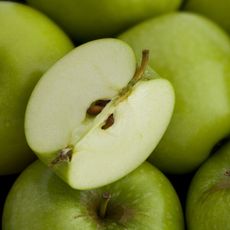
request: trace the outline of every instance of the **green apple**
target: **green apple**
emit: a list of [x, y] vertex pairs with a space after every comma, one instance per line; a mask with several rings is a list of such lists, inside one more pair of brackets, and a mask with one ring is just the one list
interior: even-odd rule
[[106, 0], [100, 0], [100, 2], [93, 0], [51, 0], [26, 0], [30, 5], [40, 10], [48, 15], [68, 32], [69, 35], [75, 40], [86, 41], [104, 37], [109, 37], [119, 33], [131, 26], [147, 18], [172, 11], [177, 9], [182, 1], [183, 0], [114, 0], [110, 1]]
[[27, 6], [17, 3], [2, 1], [0, 4], [0, 90], [0, 142], [1, 149], [0, 158], [0, 175], [15, 173], [23, 169], [32, 160], [33, 155], [26, 142], [24, 131], [24, 114], [27, 102], [31, 92], [34, 86], [43, 73], [54, 63], [73, 48], [72, 44], [65, 34], [52, 22], [40, 13]]
[[212, 22], [204, 18], [188, 13], [175, 13], [156, 18], [145, 22], [131, 29], [120, 36], [119, 38], [129, 43], [139, 58], [142, 48], [149, 49], [151, 54], [150, 65], [163, 77], [167, 79], [171, 82], [175, 89], [176, 101], [174, 113], [169, 126], [163, 138], [151, 156], [150, 161], [156, 165], [162, 170], [172, 173], [183, 173], [191, 171], [207, 158], [213, 146], [230, 132], [230, 41], [228, 36]]
[[130, 174], [118, 181], [114, 183], [98, 189], [85, 191], [74, 190], [62, 181], [49, 169], [38, 161], [30, 166], [22, 173], [13, 186], [9, 194], [5, 204], [3, 218], [2, 230], [48, 230], [52, 229], [59, 230], [96, 230], [105, 229], [116, 230], [123, 229], [132, 230], [136, 229], [147, 230], [183, 230], [183, 216], [180, 204], [177, 195], [172, 186], [165, 176], [158, 170], [148, 163], [143, 164]]
[[139, 166], [147, 158], [159, 141], [168, 126], [174, 108], [174, 93], [171, 84], [166, 80], [160, 79], [156, 73], [147, 68], [149, 51], [143, 51], [143, 58], [140, 66], [136, 69], [136, 60], [133, 50], [125, 43], [117, 39], [101, 39], [89, 42], [75, 49], [55, 64], [41, 79], [33, 91], [27, 107], [25, 122], [25, 131], [29, 145], [42, 161], [48, 165], [73, 188], [82, 189], [93, 188], [108, 184], [124, 176]]
[[186, 10], [198, 13], [206, 16], [215, 21], [225, 29], [229, 32], [230, 32], [230, 1], [228, 0], [188, 0], [186, 4], [185, 5], [185, 10]]
[[230, 219], [229, 221], [230, 214], [230, 142], [223, 147], [219, 151], [206, 162], [200, 168], [193, 179], [188, 193], [186, 209], [188, 230], [230, 230]]

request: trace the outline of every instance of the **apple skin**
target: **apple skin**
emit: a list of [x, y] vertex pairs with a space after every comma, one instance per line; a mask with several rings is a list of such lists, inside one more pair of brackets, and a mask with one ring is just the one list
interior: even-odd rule
[[100, 2], [92, 0], [50, 0], [26, 0], [30, 5], [40, 10], [48, 15], [68, 32], [68, 33], [74, 40], [83, 41], [89, 41], [97, 38], [108, 37], [118, 34], [131, 26], [147, 18], [172, 11], [178, 8], [182, 1], [180, 0], [115, 0], [111, 1], [105, 0], [100, 0]]
[[212, 156], [208, 161], [203, 164], [196, 174], [191, 183], [187, 199], [186, 211], [187, 217], [188, 230], [230, 230], [230, 219], [229, 221], [230, 213], [230, 143], [228, 143]]
[[[2, 230], [50, 230], [50, 228], [58, 230], [72, 230], [115, 229], [170, 230], [183, 230], [183, 217], [181, 207], [177, 196], [172, 186], [164, 175], [157, 169], [148, 163], [144, 163], [130, 174], [117, 182], [95, 190], [81, 191], [72, 189], [55, 175], [51, 170], [37, 160], [22, 173], [13, 186], [8, 196], [4, 209]], [[112, 197], [108, 205], [107, 218], [101, 219], [96, 215], [103, 192], [109, 192]]]
[[151, 54], [150, 61], [150, 66], [154, 69], [164, 78], [168, 79], [174, 87], [176, 100], [174, 114], [167, 130], [161, 141], [151, 156], [149, 160], [163, 171], [171, 173], [184, 173], [194, 170], [202, 162], [207, 158], [212, 148], [224, 137], [230, 132], [230, 44], [229, 37], [218, 27], [210, 21], [199, 16], [187, 13], [175, 13], [153, 19], [140, 24], [118, 37], [127, 42], [134, 50], [137, 56], [140, 57], [142, 48], [149, 49]]
[[228, 0], [188, 0], [186, 4], [185, 5], [185, 10], [186, 10], [200, 14], [208, 17], [216, 22], [229, 32], [230, 32], [230, 1]]
[[1, 28], [0, 33], [0, 109], [0, 144], [1, 148], [0, 161], [0, 175], [10, 174], [18, 172], [24, 168], [34, 157], [26, 142], [24, 131], [24, 114], [27, 102], [31, 92], [36, 83], [44, 72], [53, 64], [73, 48], [72, 44], [68, 37], [52, 22], [40, 13], [27, 6], [18, 3], [8, 2], [0, 2], [0, 24]]

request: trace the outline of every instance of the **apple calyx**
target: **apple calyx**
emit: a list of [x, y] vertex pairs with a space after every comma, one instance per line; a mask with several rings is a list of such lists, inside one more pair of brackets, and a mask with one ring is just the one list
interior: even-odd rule
[[110, 201], [112, 196], [111, 195], [109, 192], [105, 192], [102, 194], [101, 201], [99, 209], [99, 217], [103, 219], [105, 218], [107, 213], [107, 209], [109, 202]]
[[73, 151], [73, 147], [71, 146], [69, 146], [65, 148], [60, 151], [56, 158], [52, 161], [50, 165], [51, 167], [59, 163], [64, 161], [68, 161], [70, 162], [72, 158]]

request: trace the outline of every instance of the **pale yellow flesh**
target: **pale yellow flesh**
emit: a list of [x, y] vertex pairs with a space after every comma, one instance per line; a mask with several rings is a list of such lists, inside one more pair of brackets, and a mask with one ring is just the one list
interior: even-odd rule
[[101, 123], [96, 127], [92, 128], [88, 134], [75, 146], [75, 152], [69, 165], [68, 182], [74, 188], [86, 189], [90, 187], [96, 187], [108, 184], [126, 175], [140, 165], [144, 161], [145, 161], [160, 140], [168, 125], [173, 109], [174, 100], [172, 86], [165, 80], [157, 79], [155, 80], [143, 81], [134, 88], [132, 93], [129, 97], [114, 108], [108, 111], [108, 116], [112, 111], [114, 115], [114, 124], [106, 130], [101, 129]]
[[72, 51], [49, 70], [43, 77], [35, 88], [29, 101], [26, 114], [25, 127], [27, 140], [31, 148], [38, 153], [48, 153], [57, 151], [76, 141], [72, 139], [73, 132], [84, 122], [87, 109], [94, 100], [114, 97], [129, 81], [133, 77], [136, 67], [135, 57], [130, 47], [121, 41], [113, 39], [103, 39], [97, 41], [88, 43]]

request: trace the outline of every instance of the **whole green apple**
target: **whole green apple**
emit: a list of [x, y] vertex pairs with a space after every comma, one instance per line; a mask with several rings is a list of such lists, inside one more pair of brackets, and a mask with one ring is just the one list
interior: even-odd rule
[[24, 114], [26, 105], [31, 92], [41, 75], [53, 64], [65, 54], [73, 48], [72, 44], [65, 34], [52, 22], [40, 13], [27, 6], [18, 3], [8, 2], [0, 2], [0, 92], [0, 144], [1, 148], [0, 159], [0, 175], [14, 173], [23, 169], [32, 159], [33, 155], [26, 142], [24, 131]]
[[186, 10], [198, 13], [206, 16], [215, 21], [225, 29], [229, 32], [230, 32], [230, 1], [228, 0], [188, 0], [186, 4], [185, 5], [185, 10]]
[[109, 37], [117, 34], [143, 20], [147, 18], [172, 11], [177, 9], [182, 1], [180, 0], [111, 0], [113, 1], [103, 0], [98, 1], [92, 0], [50, 0], [26, 0], [30, 5], [40, 10], [48, 15], [68, 32], [69, 35], [75, 40], [85, 41], [92, 40], [96, 38]]
[[188, 230], [230, 230], [230, 163], [230, 142], [217, 152], [206, 162], [201, 167], [198, 171], [193, 179], [188, 193], [186, 209]]
[[55, 175], [51, 170], [38, 161], [24, 171], [17, 180], [11, 190], [6, 201], [4, 209], [2, 230], [48, 230], [52, 229], [59, 230], [86, 230], [113, 229], [117, 230], [121, 229], [140, 230], [183, 230], [183, 217], [181, 207], [177, 196], [172, 186], [164, 175], [158, 170], [148, 163], [144, 163], [130, 174], [122, 179], [110, 185], [94, 190], [89, 190], [81, 191], [72, 189]]
[[207, 158], [212, 148], [217, 143], [230, 132], [230, 41], [228, 36], [218, 27], [210, 21], [202, 17], [187, 13], [175, 13], [156, 18], [145, 22], [131, 29], [118, 37], [129, 43], [139, 57], [143, 48], [149, 49], [151, 54], [150, 61], [150, 65], [164, 78], [168, 79], [174, 87], [176, 96], [176, 102], [173, 116], [168, 128], [160, 143], [149, 159], [162, 170], [173, 173], [184, 173], [192, 170]]

